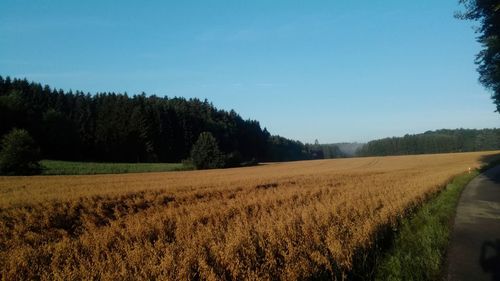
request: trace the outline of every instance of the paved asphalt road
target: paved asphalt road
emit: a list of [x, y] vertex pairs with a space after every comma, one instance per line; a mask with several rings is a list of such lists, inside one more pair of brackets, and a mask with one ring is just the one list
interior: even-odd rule
[[451, 281], [469, 280], [473, 281], [488, 280], [500, 281], [500, 165], [478, 176], [467, 185], [462, 194], [458, 206], [448, 256], [448, 271], [447, 278]]

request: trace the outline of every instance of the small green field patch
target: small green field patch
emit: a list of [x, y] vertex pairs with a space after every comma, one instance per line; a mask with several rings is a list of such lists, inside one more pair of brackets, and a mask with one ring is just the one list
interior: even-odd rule
[[41, 163], [43, 175], [77, 175], [100, 174], [111, 174], [130, 173], [153, 172], [179, 171], [184, 170], [191, 170], [191, 167], [181, 163], [111, 163], [89, 162], [76, 162], [52, 160], [42, 160]]

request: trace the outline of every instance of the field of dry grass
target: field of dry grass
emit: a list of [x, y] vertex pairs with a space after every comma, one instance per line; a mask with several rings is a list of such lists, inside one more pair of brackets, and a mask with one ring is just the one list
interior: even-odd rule
[[149, 279], [171, 280], [220, 279], [253, 280], [292, 280], [322, 277], [339, 278], [349, 273], [363, 254], [373, 248], [381, 229], [393, 225], [412, 208], [443, 187], [453, 176], [479, 166], [484, 158], [494, 152], [469, 153], [309, 161], [265, 165], [238, 169], [113, 175], [67, 176], [0, 177], [0, 267], [2, 280], [126, 280]]

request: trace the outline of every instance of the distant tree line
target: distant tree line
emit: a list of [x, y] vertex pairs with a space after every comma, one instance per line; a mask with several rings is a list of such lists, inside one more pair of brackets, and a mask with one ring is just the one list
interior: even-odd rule
[[500, 129], [457, 129], [453, 130], [443, 129], [442, 130], [430, 131], [421, 134], [407, 135], [403, 137], [397, 137], [387, 138], [371, 141], [358, 150], [357, 155], [362, 156], [375, 156], [398, 155], [437, 153], [462, 152], [493, 150], [500, 150]]
[[[286, 161], [324, 158], [326, 149], [317, 145], [308, 145], [279, 136], [273, 136], [255, 120], [245, 120], [234, 111], [219, 110], [206, 100], [148, 96], [144, 93], [132, 96], [118, 93], [99, 93], [92, 95], [88, 93], [58, 90], [22, 79], [15, 79], [0, 77], [0, 137], [17, 128], [26, 130], [39, 147], [42, 158], [51, 159], [84, 161], [133, 162], [178, 162], [190, 158], [193, 145], [198, 139], [201, 133], [208, 132], [214, 137], [225, 164], [235, 166], [244, 162], [269, 161]], [[336, 152], [329, 152], [330, 157]]]

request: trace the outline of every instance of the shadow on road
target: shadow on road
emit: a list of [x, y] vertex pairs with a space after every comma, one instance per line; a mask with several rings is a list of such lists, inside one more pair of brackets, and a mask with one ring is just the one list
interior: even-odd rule
[[496, 241], [484, 241], [481, 247], [480, 264], [484, 272], [493, 275], [491, 280], [496, 281], [500, 281], [500, 239], [496, 239]]
[[[492, 279], [490, 280], [496, 281], [500, 281], [500, 239], [496, 239], [495, 241], [484, 241], [481, 247], [480, 263], [481, 267], [485, 273], [491, 274]], [[498, 166], [500, 166], [500, 154], [494, 154], [481, 157], [481, 161], [485, 167], [482, 171], [482, 174], [495, 183], [500, 183], [500, 172], [498, 172]]]
[[496, 166], [500, 166], [500, 153], [496, 154], [483, 156], [480, 159], [480, 160], [484, 167], [481, 171], [482, 173], [492, 181], [496, 183], [500, 183], [500, 173], [498, 173], [492, 172], [492, 168]]

